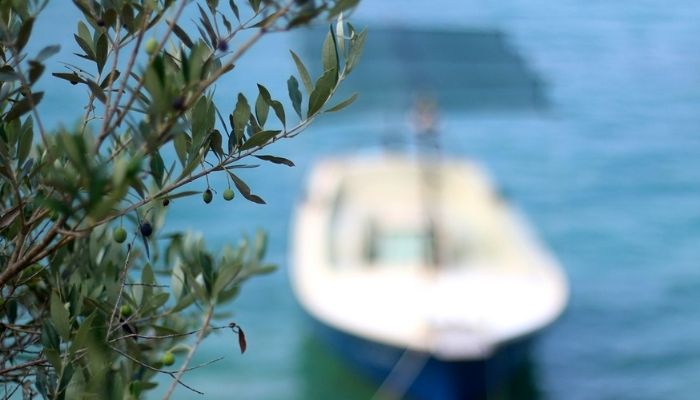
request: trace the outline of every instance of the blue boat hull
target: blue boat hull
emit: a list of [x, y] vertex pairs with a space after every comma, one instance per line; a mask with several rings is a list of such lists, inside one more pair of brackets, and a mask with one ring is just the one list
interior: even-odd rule
[[[424, 353], [408, 352], [404, 349], [364, 339], [339, 330], [313, 319], [320, 337], [356, 368], [363, 372], [379, 385], [383, 383], [383, 388], [389, 394], [417, 400], [426, 400], [479, 399], [495, 391], [502, 392], [501, 388], [509, 383], [516, 373], [528, 364], [530, 347], [533, 340], [531, 336], [504, 345], [488, 359], [475, 361], [449, 361], [441, 360]], [[518, 398], [528, 398], [521, 393]]]

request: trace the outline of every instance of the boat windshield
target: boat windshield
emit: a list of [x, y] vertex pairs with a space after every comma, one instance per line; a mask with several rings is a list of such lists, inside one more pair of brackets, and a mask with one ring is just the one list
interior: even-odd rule
[[441, 179], [440, 196], [427, 196], [435, 191], [426, 192], [421, 171], [415, 165], [386, 163], [379, 169], [372, 169], [372, 174], [356, 172], [345, 177], [334, 194], [330, 206], [328, 253], [335, 268], [343, 268], [462, 267], [475, 265], [483, 260], [492, 258], [500, 253], [503, 242], [499, 229], [500, 203], [495, 203], [493, 193], [476, 173], [468, 174], [472, 170], [444, 165]]
[[366, 260], [368, 264], [376, 264], [391, 265], [413, 263], [427, 263], [433, 261], [432, 240], [431, 235], [425, 232], [412, 232], [396, 232], [378, 233], [370, 234], [365, 245], [366, 251]]

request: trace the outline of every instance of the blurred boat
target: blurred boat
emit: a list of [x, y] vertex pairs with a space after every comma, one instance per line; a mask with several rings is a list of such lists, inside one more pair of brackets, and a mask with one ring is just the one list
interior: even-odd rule
[[317, 164], [311, 173], [305, 198], [297, 207], [293, 233], [292, 286], [302, 307], [318, 325], [318, 332], [349, 360], [382, 384], [380, 392], [417, 399], [465, 399], [483, 393], [503, 383], [527, 358], [529, 345], [536, 334], [549, 325], [562, 313], [568, 299], [568, 288], [563, 272], [517, 212], [498, 194], [486, 173], [476, 163], [427, 155], [390, 154], [379, 156], [352, 156], [331, 158]]

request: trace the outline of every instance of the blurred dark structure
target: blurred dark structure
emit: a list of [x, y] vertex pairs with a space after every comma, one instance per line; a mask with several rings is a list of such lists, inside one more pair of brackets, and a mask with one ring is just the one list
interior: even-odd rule
[[[404, 111], [411, 108], [417, 97], [428, 96], [436, 100], [441, 110], [467, 112], [492, 111], [537, 111], [546, 108], [547, 102], [543, 81], [509, 41], [508, 35], [497, 29], [441, 30], [398, 28], [380, 28], [368, 26], [368, 37], [360, 64], [342, 88], [344, 93], [359, 92], [361, 96], [352, 108], [355, 113], [369, 110]], [[305, 35], [306, 57], [314, 57], [318, 55], [319, 39], [327, 27], [310, 31]]]
[[[351, 366], [342, 361], [325, 342], [308, 333], [303, 338], [299, 355], [299, 362], [302, 366], [301, 369], [305, 371], [299, 393], [302, 398], [312, 399], [331, 398], [340, 400], [369, 399], [376, 395], [378, 387], [374, 383]], [[492, 391], [474, 399], [475, 400], [541, 400], [540, 389], [537, 384], [536, 368], [529, 358], [522, 367], [517, 370], [507, 382]], [[320, 386], [318, 382], [325, 382], [326, 384]]]

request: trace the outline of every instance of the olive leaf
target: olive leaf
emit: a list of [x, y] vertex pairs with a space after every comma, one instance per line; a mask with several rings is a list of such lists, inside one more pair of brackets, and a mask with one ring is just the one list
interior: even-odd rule
[[322, 76], [317, 81], [313, 90], [310, 95], [308, 105], [308, 117], [315, 115], [323, 106], [331, 95], [336, 79], [336, 71], [331, 69], [324, 72]]
[[367, 30], [365, 29], [353, 38], [350, 43], [350, 48], [348, 56], [346, 61], [345, 66], [346, 73], [350, 73], [358, 63], [362, 53], [366, 39], [367, 34]]
[[31, 17], [24, 21], [18, 33], [15, 44], [18, 52], [22, 50], [27, 43], [30, 37], [33, 27], [34, 22], [34, 18]]
[[322, 53], [322, 65], [324, 71], [330, 70], [334, 70], [336, 73], [335, 77], [337, 82], [338, 77], [339, 67], [339, 57], [336, 39], [334, 30], [333, 30], [332, 26], [327, 34], [323, 44]]
[[4, 119], [7, 121], [11, 121], [30, 111], [32, 107], [38, 105], [43, 98], [44, 92], [34, 92], [28, 97], [26, 97], [19, 101], [14, 103], [12, 107], [5, 116]]
[[95, 61], [97, 65], [99, 74], [103, 72], [102, 71], [106, 62], [108, 54], [108, 45], [107, 38], [105, 34], [100, 34], [98, 38], [96, 43], [95, 54]]
[[230, 171], [228, 169], [227, 171], [237, 189], [243, 196], [243, 197], [252, 202], [259, 204], [266, 204], [264, 200], [258, 196], [251, 193], [249, 186], [242, 180], [237, 176]]
[[302, 95], [300, 91], [298, 82], [293, 75], [287, 81], [289, 96], [295, 111], [300, 118], [303, 118], [301, 109]]
[[267, 161], [277, 164], [282, 164], [291, 167], [295, 166], [295, 165], [292, 161], [282, 157], [267, 155], [255, 155], [256, 158]]
[[353, 93], [350, 97], [331, 107], [324, 111], [327, 112], [335, 112], [345, 108], [351, 104], [357, 99], [358, 95], [358, 93]]
[[35, 58], [36, 61], [41, 62], [45, 61], [47, 59], [56, 54], [60, 51], [60, 45], [52, 45], [44, 47], [40, 52], [39, 52]]
[[241, 93], [239, 93], [237, 102], [233, 113], [231, 122], [237, 144], [241, 144], [243, 140], [243, 136], [245, 129], [245, 127], [250, 117], [251, 112], [246, 97]]
[[[262, 85], [258, 84], [259, 92], [258, 96], [256, 100], [255, 109], [257, 121], [262, 128], [266, 123], [270, 105], [269, 104], [269, 94], [265, 88]], [[263, 95], [263, 89], [267, 94], [268, 95]]]
[[247, 150], [256, 147], [262, 146], [272, 139], [282, 131], [276, 130], [266, 130], [264, 131], [260, 131], [256, 133], [252, 136], [240, 146], [240, 150]]
[[298, 70], [301, 79], [307, 92], [307, 93], [311, 93], [314, 87], [310, 76], [308, 71], [301, 60], [296, 53], [295, 54], [291, 49], [290, 52]]

